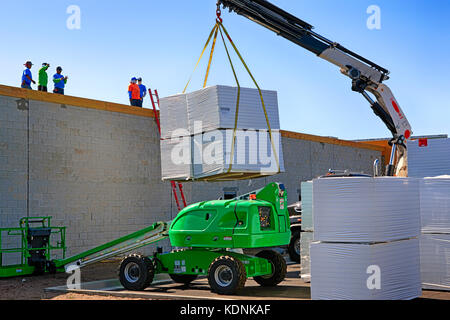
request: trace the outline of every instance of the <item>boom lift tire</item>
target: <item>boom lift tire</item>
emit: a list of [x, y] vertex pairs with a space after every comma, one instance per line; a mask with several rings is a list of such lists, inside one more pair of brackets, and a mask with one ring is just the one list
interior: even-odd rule
[[198, 275], [194, 275], [176, 274], [169, 274], [170, 278], [176, 283], [178, 283], [186, 285], [190, 284], [193, 281], [198, 277]]
[[287, 267], [286, 262], [282, 256], [278, 253], [274, 251], [270, 250], [263, 250], [256, 255], [257, 257], [262, 258], [267, 260], [271, 263], [273, 272], [269, 275], [259, 276], [253, 278], [258, 284], [264, 287], [272, 287], [277, 285], [284, 280], [287, 272]]
[[246, 270], [244, 264], [239, 260], [230, 256], [220, 256], [213, 261], [210, 266], [208, 270], [208, 281], [212, 292], [214, 292], [223, 295], [231, 295], [236, 293], [236, 292], [244, 287], [247, 278], [246, 274]]
[[291, 260], [297, 263], [300, 263], [300, 232], [301, 231], [297, 230], [292, 233], [292, 235], [291, 240], [288, 249], [289, 256]]
[[135, 291], [141, 291], [147, 288], [152, 283], [155, 273], [155, 269], [152, 261], [147, 257], [141, 255], [135, 254], [131, 254], [123, 259], [120, 265], [119, 270], [119, 278], [120, 282], [125, 289]]

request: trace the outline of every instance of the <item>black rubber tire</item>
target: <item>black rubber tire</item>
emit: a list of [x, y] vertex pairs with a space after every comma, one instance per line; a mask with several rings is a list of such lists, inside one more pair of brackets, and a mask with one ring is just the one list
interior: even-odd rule
[[47, 270], [49, 274], [55, 274], [57, 273], [57, 269], [55, 264], [54, 261], [50, 261], [48, 262], [47, 263]]
[[297, 240], [299, 243], [300, 239], [300, 232], [301, 231], [297, 230], [293, 232], [291, 238], [288, 248], [289, 257], [293, 262], [300, 263], [300, 254], [296, 252], [295, 248]]
[[[233, 295], [239, 290], [243, 288], [247, 279], [246, 270], [244, 264], [238, 259], [234, 258], [230, 256], [220, 256], [213, 261], [210, 265], [208, 272], [208, 281], [212, 292], [214, 292], [223, 295]], [[216, 270], [220, 267], [228, 267], [229, 270], [231, 270], [232, 279], [230, 283], [226, 286], [222, 285], [216, 281]]]
[[[152, 261], [147, 257], [141, 255], [135, 254], [131, 254], [123, 259], [120, 265], [119, 270], [119, 278], [120, 282], [125, 289], [133, 291], [141, 291], [146, 289], [152, 283], [155, 273], [155, 269]], [[128, 271], [136, 272], [137, 270], [138, 274], [131, 275], [137, 278], [136, 280], [130, 281], [130, 272], [127, 278], [126, 272], [127, 266], [132, 263], [136, 265], [134, 269]]]
[[278, 253], [274, 251], [270, 250], [266, 250], [259, 252], [256, 256], [267, 260], [271, 263], [273, 268], [273, 272], [271, 275], [263, 276], [257, 276], [253, 278], [259, 285], [266, 287], [272, 287], [277, 285], [284, 280], [287, 272], [287, 267], [286, 262], [282, 256]]
[[35, 267], [35, 268], [33, 272], [33, 275], [38, 276], [45, 274], [45, 270], [46, 264], [44, 261], [39, 261], [41, 262], [31, 263], [29, 264]]
[[186, 285], [190, 284], [193, 281], [197, 279], [198, 275], [194, 275], [176, 274], [169, 274], [170, 278], [176, 283], [178, 283]]

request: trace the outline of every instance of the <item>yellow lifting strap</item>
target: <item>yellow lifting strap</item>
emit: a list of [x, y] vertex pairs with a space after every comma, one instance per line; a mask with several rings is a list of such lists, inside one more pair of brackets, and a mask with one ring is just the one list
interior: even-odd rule
[[[212, 37], [215, 32], [215, 34], [214, 43], [217, 35], [218, 24], [216, 24], [211, 31], [204, 47], [192, 73], [182, 93], [184, 94], [186, 91], [192, 79], [192, 77], [196, 70], [203, 56], [204, 52], [205, 52]], [[210, 60], [209, 64], [211, 63], [213, 51], [213, 49], [210, 56]], [[206, 83], [207, 78], [205, 78], [205, 82], [204, 85], [205, 87]], [[209, 69], [209, 65], [208, 66], [208, 71]]]
[[213, 42], [211, 49], [209, 60], [205, 77], [203, 87], [204, 89], [206, 86], [209, 75], [211, 65], [214, 52], [216, 41], [218, 33], [218, 27], [216, 27], [215, 30]]
[[[230, 157], [230, 164], [227, 173], [231, 173], [234, 157], [239, 110], [240, 100], [240, 93], [241, 89], [231, 57], [222, 32], [223, 31], [234, 49], [258, 90], [262, 105], [262, 107], [265, 117], [267, 125], [272, 148], [277, 165], [277, 172], [280, 172], [280, 167], [279, 160], [273, 139], [272, 132], [263, 97], [262, 92], [259, 86], [248, 67], [239, 51], [229, 35], [226, 29], [220, 21], [217, 21], [211, 32], [194, 69], [193, 73], [195, 72], [214, 33], [214, 38], [211, 50], [203, 87], [206, 87], [208, 77], [215, 47], [218, 32], [220, 32], [223, 43], [237, 84], [238, 92], [236, 105], [235, 122], [233, 132], [232, 145]], [[183, 91], [184, 94], [192, 78], [193, 74], [192, 74]]]

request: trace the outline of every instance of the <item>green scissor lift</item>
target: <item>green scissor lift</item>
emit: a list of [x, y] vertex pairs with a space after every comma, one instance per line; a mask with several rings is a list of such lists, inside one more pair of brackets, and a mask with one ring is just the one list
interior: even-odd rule
[[[120, 255], [125, 253], [161, 240], [167, 237], [167, 223], [163, 222], [158, 222], [141, 230], [68, 258], [66, 258], [66, 252], [65, 235], [66, 227], [57, 227], [51, 226], [51, 217], [34, 217], [30, 218], [21, 218], [18, 228], [0, 228], [0, 278], [29, 275], [38, 275], [46, 272], [50, 273], [63, 272], [71, 266], [76, 266], [81, 267], [112, 257]], [[9, 254], [20, 254], [20, 264], [10, 265], [3, 265], [4, 256]], [[16, 238], [16, 243], [20, 240], [20, 247], [4, 248], [5, 244], [5, 236], [9, 238]], [[55, 251], [60, 251], [63, 259], [51, 259]]]
[[[46, 262], [50, 260], [53, 251], [60, 251], [64, 258], [66, 253], [65, 238], [66, 227], [51, 227], [51, 217], [37, 217], [27, 218], [20, 219], [18, 227], [8, 228], [0, 228], [0, 278], [43, 273], [46, 269]], [[4, 265], [4, 258], [9, 255], [20, 255], [20, 263], [13, 265]], [[18, 244], [20, 241], [20, 245], [16, 245], [15, 247], [11, 247], [10, 242]], [[49, 241], [53, 237], [57, 237], [56, 241]], [[4, 248], [6, 242], [7, 248]]]
[[[0, 263], [3, 253], [21, 252], [21, 265], [7, 266], [0, 265], [0, 277], [6, 277], [47, 272], [53, 273], [68, 270], [75, 266], [81, 267], [143, 247], [169, 238], [172, 246], [182, 248], [165, 254], [160, 249], [151, 257], [134, 254], [127, 256], [122, 260], [119, 270], [119, 280], [127, 290], [143, 290], [149, 286], [157, 273], [166, 273], [176, 282], [187, 284], [202, 275], [207, 277], [212, 291], [222, 294], [232, 294], [244, 286], [246, 279], [251, 277], [262, 286], [275, 286], [283, 280], [286, 274], [286, 262], [279, 253], [263, 248], [287, 245], [291, 238], [286, 192], [283, 184], [271, 183], [264, 188], [233, 200], [216, 200], [197, 203], [189, 206], [180, 211], [176, 218], [170, 222], [158, 222], [144, 229], [71, 257], [65, 259], [65, 227], [51, 227], [49, 217], [39, 218], [25, 218], [21, 220], [19, 228], [0, 229], [0, 233], [5, 232], [10, 236], [20, 236], [22, 247], [14, 249], [0, 249]], [[262, 248], [256, 256], [245, 255], [241, 249]], [[62, 250], [63, 258], [51, 260], [51, 253], [55, 250]], [[52, 247], [51, 234], [58, 234], [59, 238]]]

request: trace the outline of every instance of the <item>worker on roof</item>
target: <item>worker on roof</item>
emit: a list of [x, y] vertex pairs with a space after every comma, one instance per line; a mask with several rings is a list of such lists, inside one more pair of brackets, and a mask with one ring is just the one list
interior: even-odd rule
[[32, 66], [33, 65], [31, 61], [27, 61], [24, 65], [26, 68], [23, 72], [22, 79], [21, 88], [29, 89], [33, 89], [31, 87], [31, 83], [35, 84], [36, 83], [32, 78], [31, 70], [30, 70]]
[[128, 88], [128, 92], [130, 101], [130, 105], [133, 106], [139, 107], [140, 105], [141, 96], [140, 93], [140, 89], [138, 85], [136, 84], [137, 80], [137, 78], [133, 77], [130, 82], [130, 84]]
[[140, 89], [140, 98], [139, 107], [143, 107], [143, 102], [145, 95], [146, 97], [147, 91], [146, 93], [147, 89], [146, 86], [142, 84], [142, 77], [138, 78], [138, 85]]
[[61, 74], [62, 70], [62, 67], [58, 66], [56, 70], [56, 74], [53, 76], [54, 88], [53, 92], [57, 94], [61, 94], [64, 95], [64, 91], [65, 85], [67, 82], [68, 77], [67, 76], [65, 77]]
[[47, 63], [43, 63], [41, 68], [39, 69], [38, 86], [38, 91], [42, 91], [47, 92], [48, 78], [48, 76], [47, 71], [50, 66], [51, 65]]

